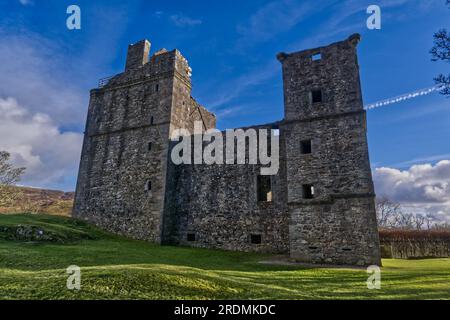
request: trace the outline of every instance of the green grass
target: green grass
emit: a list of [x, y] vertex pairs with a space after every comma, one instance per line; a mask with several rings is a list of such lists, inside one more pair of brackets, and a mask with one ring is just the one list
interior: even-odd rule
[[[450, 299], [450, 259], [406, 260], [383, 260], [382, 290], [368, 290], [366, 286], [367, 272], [361, 269], [320, 268], [266, 265], [258, 262], [268, 257], [264, 255], [177, 247], [158, 246], [143, 242], [126, 239], [108, 234], [84, 223], [68, 218], [51, 216], [19, 215], [0, 215], [0, 229], [5, 226], [30, 225], [37, 226], [47, 232], [53, 232], [71, 241], [62, 242], [26, 242], [15, 240], [0, 240], [0, 299]], [[71, 265], [79, 265], [82, 272], [81, 291], [73, 291], [66, 289], [66, 268]], [[88, 240], [84, 238], [87, 233], [92, 239]]]

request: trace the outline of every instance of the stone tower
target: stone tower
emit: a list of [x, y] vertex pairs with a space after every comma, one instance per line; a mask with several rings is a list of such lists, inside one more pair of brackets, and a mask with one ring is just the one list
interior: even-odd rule
[[107, 230], [120, 234], [159, 243], [161, 238], [170, 133], [175, 128], [190, 128], [194, 121], [203, 115], [205, 126], [215, 126], [215, 118], [191, 98], [191, 70], [186, 60], [178, 50], [168, 51], [164, 49], [157, 52], [149, 59], [150, 43], [147, 39], [129, 46], [126, 63], [125, 72], [106, 80], [99, 88], [91, 90], [90, 100], [73, 212], [74, 216], [90, 221]]
[[[116, 233], [157, 243], [232, 250], [289, 254], [292, 259], [305, 262], [361, 265], [380, 264], [379, 244], [374, 202], [374, 192], [368, 153], [365, 112], [363, 108], [356, 48], [360, 35], [354, 35], [346, 40], [323, 47], [290, 54], [279, 54], [278, 59], [282, 62], [285, 103], [285, 118], [279, 121], [239, 129], [271, 130], [279, 132], [279, 171], [270, 177], [261, 175], [261, 164], [174, 164], [169, 156], [176, 141], [171, 139], [175, 129], [187, 129], [192, 135], [195, 122], [199, 122], [204, 130], [215, 128], [216, 120], [214, 115], [194, 100], [191, 95], [191, 70], [187, 61], [178, 50], [160, 50], [150, 56], [150, 42], [144, 40], [129, 46], [125, 71], [101, 82], [99, 88], [91, 90], [90, 100], [74, 205], [73, 215]], [[235, 144], [237, 139], [225, 139], [222, 145]]]
[[296, 260], [317, 263], [352, 264], [363, 265], [380, 264], [379, 244], [374, 199], [374, 190], [370, 167], [366, 134], [366, 116], [363, 108], [356, 48], [360, 39], [359, 35], [353, 35], [346, 40], [323, 47], [303, 51], [290, 54], [280, 53], [277, 57], [282, 64], [283, 73], [285, 108], [285, 119], [280, 129], [284, 135], [286, 143], [286, 165], [288, 204], [290, 217], [289, 228], [291, 258]]

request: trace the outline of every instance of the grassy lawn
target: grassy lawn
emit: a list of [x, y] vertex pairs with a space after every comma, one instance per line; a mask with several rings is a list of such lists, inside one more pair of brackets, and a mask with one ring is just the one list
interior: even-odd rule
[[[0, 299], [450, 299], [450, 259], [410, 260], [383, 260], [381, 290], [368, 290], [366, 286], [367, 272], [361, 269], [323, 268], [266, 265], [257, 262], [268, 258], [264, 255], [189, 248], [155, 246], [148, 243], [126, 239], [105, 233], [93, 227], [69, 218], [37, 215], [0, 215]], [[35, 226], [52, 236], [53, 241], [27, 241], [15, 238], [13, 230], [19, 225]], [[82, 272], [81, 291], [73, 291], [66, 289], [66, 268], [70, 265], [79, 265]]]

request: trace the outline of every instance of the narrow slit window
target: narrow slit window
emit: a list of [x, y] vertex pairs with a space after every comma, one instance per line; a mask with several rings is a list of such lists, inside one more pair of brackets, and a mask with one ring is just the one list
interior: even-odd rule
[[322, 57], [321, 53], [315, 53], [317, 54], [313, 54], [311, 57], [312, 61], [318, 61], [322, 59]]
[[146, 192], [150, 192], [152, 189], [152, 185], [151, 181], [147, 181], [145, 186], [145, 190]]
[[311, 154], [312, 152], [312, 145], [311, 140], [302, 140], [300, 144], [301, 154]]
[[314, 189], [313, 185], [308, 184], [304, 184], [306, 185], [303, 185], [303, 198], [306, 199], [313, 199], [315, 194], [314, 193]]
[[259, 175], [257, 178], [257, 197], [259, 202], [272, 202], [272, 194], [271, 177], [269, 176], [263, 175]]
[[251, 244], [261, 244], [262, 242], [262, 238], [260, 234], [251, 234], [250, 236], [250, 240]]
[[196, 234], [194, 233], [188, 233], [187, 236], [187, 240], [188, 242], [192, 242], [196, 241]]
[[154, 123], [154, 118], [152, 115], [150, 118], [150, 124], [153, 125]]
[[322, 102], [323, 100], [322, 90], [320, 89], [316, 89], [311, 91], [311, 100], [313, 104]]
[[159, 84], [156, 84], [155, 87], [155, 92], [159, 92]]
[[149, 142], [147, 146], [148, 151], [151, 151], [153, 146], [152, 143], [153, 142]]

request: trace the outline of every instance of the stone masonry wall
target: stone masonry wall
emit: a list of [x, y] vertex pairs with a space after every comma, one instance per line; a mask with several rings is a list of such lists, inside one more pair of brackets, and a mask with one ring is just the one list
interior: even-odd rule
[[[286, 162], [288, 201], [290, 216], [290, 252], [293, 259], [306, 262], [363, 265], [380, 264], [379, 243], [374, 202], [374, 190], [371, 173], [366, 134], [366, 120], [363, 108], [356, 51], [359, 36], [355, 35], [346, 40], [323, 47], [290, 54], [279, 54], [278, 58], [282, 62], [285, 97], [285, 120], [280, 127], [286, 137]], [[311, 141], [311, 154], [302, 154], [301, 141]], [[313, 93], [319, 91], [321, 99], [313, 100]], [[311, 199], [306, 193], [312, 186], [314, 195]], [[320, 58], [314, 59], [318, 53]]]
[[[281, 253], [287, 253], [289, 247], [288, 216], [286, 204], [286, 178], [283, 157], [282, 157], [278, 174], [271, 177], [273, 202], [260, 202], [257, 198], [257, 178], [260, 173], [260, 165], [243, 164], [225, 165], [211, 164], [169, 166], [171, 185], [168, 191], [165, 226], [167, 228], [165, 236], [166, 243], [179, 244], [187, 246], [217, 248], [229, 250]], [[251, 243], [251, 235], [261, 235], [261, 244], [255, 244]], [[273, 125], [255, 127], [257, 129], [273, 129]], [[195, 240], [188, 241], [188, 234], [195, 235]], [[226, 142], [225, 137], [223, 141], [225, 156]]]
[[[107, 230], [135, 238], [160, 243], [256, 252], [289, 253], [292, 259], [305, 262], [361, 265], [380, 264], [379, 244], [375, 213], [373, 184], [371, 174], [366, 133], [366, 120], [363, 108], [356, 49], [360, 36], [354, 35], [348, 39], [328, 46], [289, 54], [279, 54], [278, 59], [282, 62], [285, 104], [285, 120], [253, 128], [280, 129], [280, 167], [278, 173], [271, 177], [272, 201], [258, 201], [257, 181], [261, 166], [248, 164], [220, 165], [174, 165], [169, 156], [175, 142], [170, 140], [175, 129], [186, 128], [192, 133], [195, 121], [201, 121], [203, 131], [216, 127], [216, 117], [191, 97], [191, 70], [187, 61], [178, 50], [160, 50], [149, 59], [150, 42], [142, 41], [130, 46], [125, 72], [111, 78], [105, 86], [92, 90], [87, 120], [73, 213], [75, 217], [90, 221]], [[311, 141], [311, 154], [302, 152], [302, 141]], [[313, 198], [308, 200], [305, 195], [305, 186], [313, 186]], [[321, 101], [317, 101], [317, 91], [320, 91]], [[320, 52], [320, 59], [311, 58]]]
[[[153, 56], [150, 62], [129, 69], [111, 79], [105, 87], [92, 91], [79, 174], [73, 216], [88, 220], [107, 230], [139, 239], [143, 239], [154, 242], [160, 242], [165, 190], [168, 143], [170, 129], [171, 111], [173, 100], [175, 66], [180, 58], [179, 52], [175, 50]], [[139, 59], [134, 46], [127, 61]], [[186, 72], [178, 76], [186, 82], [190, 81]], [[144, 45], [141, 55], [148, 54]], [[148, 182], [152, 184], [148, 191]]]

